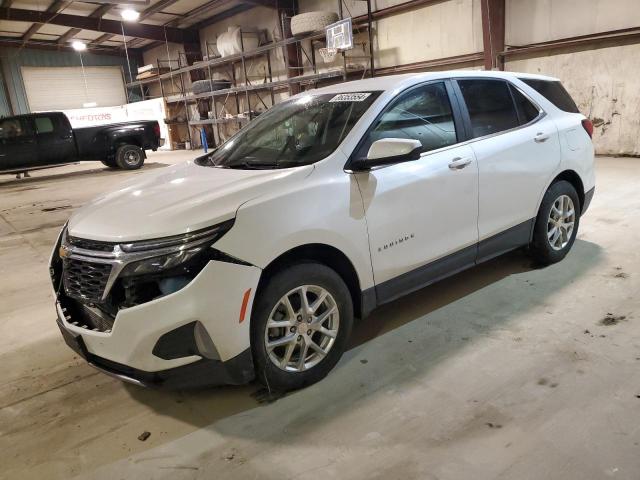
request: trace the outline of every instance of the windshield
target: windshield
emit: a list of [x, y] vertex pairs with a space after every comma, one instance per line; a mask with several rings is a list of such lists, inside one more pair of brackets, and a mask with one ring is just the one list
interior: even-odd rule
[[358, 120], [379, 95], [380, 92], [352, 92], [354, 93], [307, 95], [278, 104], [253, 121], [210, 155], [199, 160], [197, 164], [227, 168], [248, 169], [263, 169], [286, 168], [311, 164], [325, 158], [336, 149]]

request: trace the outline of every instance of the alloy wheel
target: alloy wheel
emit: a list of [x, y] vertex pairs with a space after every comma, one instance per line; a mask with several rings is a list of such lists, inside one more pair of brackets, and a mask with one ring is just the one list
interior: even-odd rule
[[561, 250], [566, 247], [571, 239], [574, 228], [576, 217], [576, 213], [573, 201], [568, 195], [561, 195], [552, 204], [547, 223], [547, 236], [550, 246], [555, 250]]
[[309, 369], [316, 365], [325, 358], [335, 343], [339, 327], [339, 311], [335, 299], [327, 290], [319, 286], [311, 285], [304, 285], [291, 290], [282, 297], [271, 311], [265, 330], [264, 339], [266, 350], [272, 363], [282, 370], [289, 372], [301, 372]]

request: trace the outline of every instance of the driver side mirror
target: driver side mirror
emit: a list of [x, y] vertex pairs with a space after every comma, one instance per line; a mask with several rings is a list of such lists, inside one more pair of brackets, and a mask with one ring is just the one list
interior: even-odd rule
[[414, 139], [394, 138], [383, 138], [372, 143], [365, 159], [356, 160], [353, 165], [353, 171], [369, 170], [373, 167], [382, 166], [408, 161], [419, 160], [423, 147], [420, 141]]

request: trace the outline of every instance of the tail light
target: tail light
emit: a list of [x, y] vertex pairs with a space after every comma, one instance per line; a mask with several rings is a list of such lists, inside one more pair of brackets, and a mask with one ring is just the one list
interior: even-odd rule
[[156, 137], [160, 138], [160, 127], [158, 123], [157, 122], [154, 126], [154, 133], [156, 136]]
[[583, 119], [582, 121], [582, 125], [585, 130], [586, 131], [590, 138], [592, 138], [593, 134], [594, 127], [593, 124], [590, 119]]

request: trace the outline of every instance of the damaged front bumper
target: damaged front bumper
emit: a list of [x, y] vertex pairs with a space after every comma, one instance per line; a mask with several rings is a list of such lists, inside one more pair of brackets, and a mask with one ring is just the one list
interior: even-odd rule
[[178, 367], [152, 372], [141, 370], [100, 357], [88, 351], [82, 336], [66, 328], [62, 320], [58, 318], [57, 323], [64, 340], [70, 348], [87, 361], [89, 365], [114, 378], [140, 386], [173, 389], [205, 387], [224, 385], [238, 385], [247, 383], [254, 378], [252, 358], [250, 349], [247, 349], [235, 357], [225, 362], [217, 360], [203, 359]]
[[86, 305], [67, 296], [55, 278], [57, 322], [66, 343], [93, 366], [112, 376], [138, 385], [171, 388], [182, 388], [247, 383], [255, 377], [250, 346], [249, 322], [254, 297], [261, 272], [259, 268], [245, 264], [211, 260], [187, 285], [175, 292], [135, 306], [120, 309], [113, 319], [105, 321], [90, 312], [97, 310], [95, 305]]

